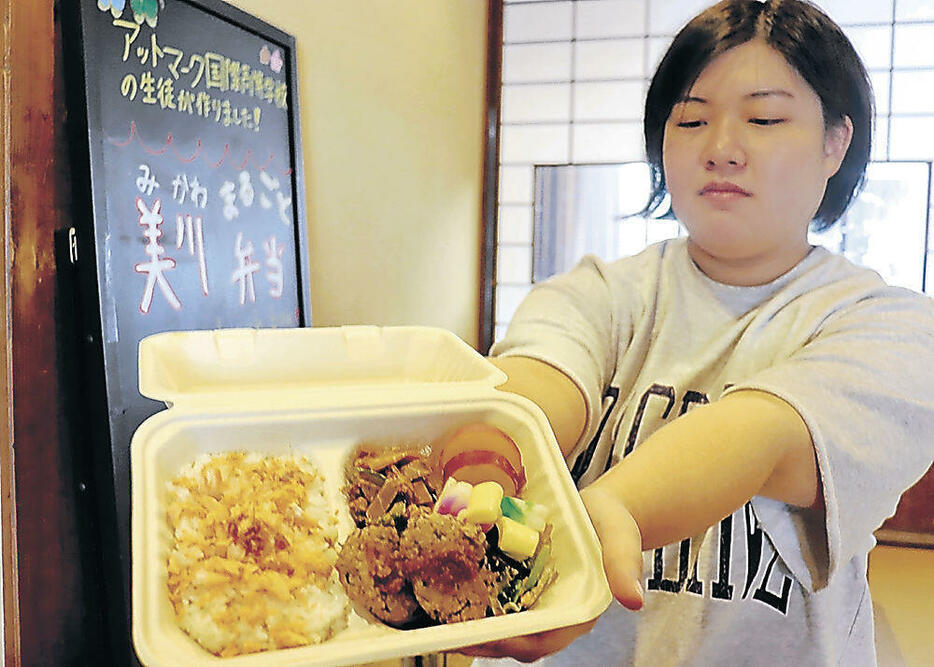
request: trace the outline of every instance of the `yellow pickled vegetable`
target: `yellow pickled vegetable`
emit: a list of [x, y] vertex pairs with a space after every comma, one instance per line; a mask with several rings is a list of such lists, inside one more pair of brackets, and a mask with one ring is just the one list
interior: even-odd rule
[[495, 481], [486, 481], [473, 486], [466, 508], [461, 516], [465, 521], [482, 524], [493, 524], [501, 517], [501, 503], [504, 493], [503, 487]]
[[536, 552], [540, 536], [537, 531], [502, 515], [496, 522], [498, 533], [498, 548], [508, 556], [519, 561], [530, 558]]

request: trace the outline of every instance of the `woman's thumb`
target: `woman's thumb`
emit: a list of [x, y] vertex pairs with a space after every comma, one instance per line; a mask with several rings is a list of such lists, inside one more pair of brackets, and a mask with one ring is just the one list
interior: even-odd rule
[[586, 488], [581, 494], [601, 544], [603, 555], [603, 565], [612, 594], [625, 607], [632, 610], [638, 610], [642, 608], [644, 600], [644, 591], [641, 584], [642, 562], [642, 544], [641, 533], [637, 524], [625, 506], [619, 499], [603, 490], [594, 488]]

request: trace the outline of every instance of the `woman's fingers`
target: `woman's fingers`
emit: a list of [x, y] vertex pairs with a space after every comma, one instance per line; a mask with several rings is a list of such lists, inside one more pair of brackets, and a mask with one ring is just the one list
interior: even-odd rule
[[549, 655], [563, 649], [578, 637], [590, 631], [597, 619], [595, 619], [581, 624], [533, 634], [457, 649], [457, 652], [468, 656], [498, 658], [509, 657], [522, 662], [532, 662], [544, 656]]
[[596, 487], [590, 486], [581, 491], [581, 497], [590, 516], [602, 547], [604, 568], [612, 594], [622, 605], [631, 610], [638, 610], [642, 608], [644, 600], [641, 578], [643, 564], [641, 533], [637, 524], [623, 503], [613, 495]]

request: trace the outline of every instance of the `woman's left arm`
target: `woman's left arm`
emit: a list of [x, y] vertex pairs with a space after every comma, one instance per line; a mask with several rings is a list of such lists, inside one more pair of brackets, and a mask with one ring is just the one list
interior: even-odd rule
[[623, 460], [580, 493], [603, 546], [605, 567], [613, 595], [630, 609], [640, 609], [643, 595], [638, 583], [642, 566], [641, 551], [660, 547], [697, 534], [736, 511], [757, 494], [801, 507], [819, 509], [822, 505], [819, 476], [812, 438], [802, 418], [787, 402], [771, 394], [754, 390], [737, 391], [715, 402], [694, 409], [655, 432]]

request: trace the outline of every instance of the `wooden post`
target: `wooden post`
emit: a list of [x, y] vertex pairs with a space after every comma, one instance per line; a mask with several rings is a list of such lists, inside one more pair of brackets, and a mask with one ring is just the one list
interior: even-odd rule
[[55, 241], [56, 233], [70, 226], [69, 162], [65, 126], [64, 84], [60, 26], [55, 0], [1, 0], [3, 65], [0, 105], [3, 155], [0, 166], [4, 213], [0, 254], [5, 268], [0, 297], [0, 319], [5, 329], [5, 350], [0, 366], [0, 389], [7, 426], [0, 446], [3, 540], [4, 628], [7, 665], [92, 664], [100, 632], [99, 605], [92, 602], [100, 574], [89, 570], [82, 548], [81, 484], [76, 473], [81, 465], [65, 410], [64, 368], [68, 360], [67, 332], [62, 333], [60, 313], [71, 298], [60, 286]]
[[9, 250], [11, 235], [11, 197], [10, 170], [11, 164], [10, 25], [13, 0], [0, 0], [0, 59], [3, 65], [0, 71], [0, 195], [2, 199], [3, 221], [0, 231], [0, 257], [4, 270], [0, 285], [0, 322], [3, 328], [4, 351], [0, 358], [0, 408], [5, 426], [0, 439], [0, 532], [2, 555], [3, 642], [6, 665], [20, 666], [18, 582], [15, 501], [13, 471], [13, 404], [11, 367], [13, 347], [11, 339], [10, 284], [12, 260]]

